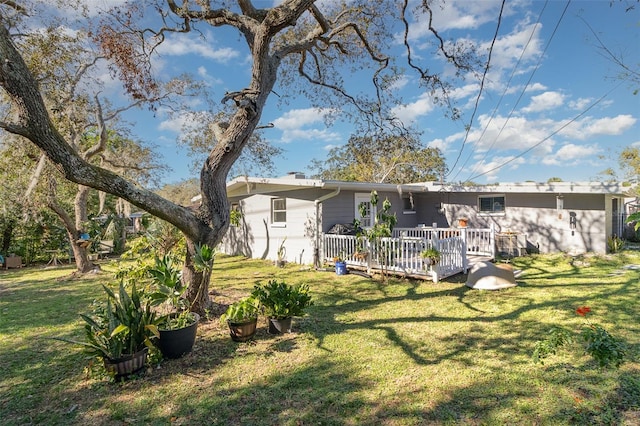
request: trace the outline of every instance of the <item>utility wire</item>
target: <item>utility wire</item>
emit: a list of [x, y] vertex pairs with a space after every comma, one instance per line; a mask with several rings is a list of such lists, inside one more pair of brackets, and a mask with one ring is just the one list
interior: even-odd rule
[[623, 80], [595, 101], [584, 110], [544, 138], [529, 148], [519, 154], [508, 160], [484, 172], [471, 177], [467, 180], [472, 180], [492, 172], [512, 162], [528, 153], [554, 136], [581, 117], [603, 100], [624, 83], [627, 80]]
[[[535, 66], [514, 105], [493, 142], [490, 147], [485, 153], [481, 161], [478, 162], [470, 174], [474, 173], [486, 158], [493, 147], [506, 127], [509, 121], [523, 97], [532, 80], [540, 66], [543, 59], [552, 41], [553, 40], [571, 2], [571, 0], [568, 0], [557, 22], [551, 35], [539, 57], [538, 61]], [[470, 180], [473, 178], [469, 178], [466, 180]]]
[[456, 166], [461, 156], [468, 138], [474, 119], [478, 109], [479, 103], [483, 90], [486, 78], [489, 68], [494, 46], [499, 32], [500, 24], [501, 26], [503, 12], [506, 0], [502, 0], [501, 7], [495, 32], [490, 47], [486, 65], [484, 69], [483, 75], [481, 81], [480, 88], [475, 103], [474, 109], [472, 113], [470, 121], [468, 127], [467, 125], [465, 136], [463, 140], [462, 145], [453, 166], [451, 168], [452, 171]]
[[[513, 68], [506, 85], [492, 113], [479, 138], [478, 137], [478, 142], [482, 140], [489, 126], [495, 117], [499, 107], [500, 106], [510, 87], [515, 74], [521, 63], [525, 53], [527, 50], [532, 40], [537, 28], [541, 21], [541, 19], [549, 0], [546, 0], [538, 16], [537, 20], [523, 49], [516, 63]], [[471, 152], [456, 174], [451, 180], [454, 181], [464, 168], [475, 152], [476, 150], [475, 145]], [[487, 150], [484, 156], [480, 161], [476, 163], [476, 167], [472, 170], [470, 174], [475, 173], [477, 166], [483, 162], [497, 140], [497, 137]], [[522, 96], [521, 94], [518, 103]]]

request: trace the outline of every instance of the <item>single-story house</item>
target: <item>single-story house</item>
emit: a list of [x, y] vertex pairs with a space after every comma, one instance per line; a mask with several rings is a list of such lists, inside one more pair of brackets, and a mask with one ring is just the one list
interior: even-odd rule
[[511, 183], [471, 186], [431, 182], [396, 185], [392, 184], [310, 179], [298, 172], [281, 178], [242, 177], [228, 182], [227, 193], [233, 209], [239, 210], [243, 216], [238, 226], [231, 226], [220, 247], [227, 254], [241, 254], [253, 258], [276, 259], [279, 248], [284, 247], [284, 256], [287, 261], [303, 264], [318, 264], [323, 261], [322, 235], [334, 231], [337, 225], [351, 224], [356, 217], [367, 227], [375, 213], [369, 204], [371, 215], [361, 218], [358, 206], [362, 203], [370, 203], [370, 192], [376, 190], [381, 200], [388, 198], [397, 217], [397, 228], [418, 228], [422, 227], [457, 228], [459, 219], [466, 218], [468, 228], [490, 228], [495, 230], [497, 250], [506, 250], [506, 243], [531, 252], [591, 252], [606, 253], [607, 239], [615, 235], [622, 236], [629, 228], [624, 222], [630, 206], [637, 202], [624, 195], [629, 188], [617, 183], [589, 182]]

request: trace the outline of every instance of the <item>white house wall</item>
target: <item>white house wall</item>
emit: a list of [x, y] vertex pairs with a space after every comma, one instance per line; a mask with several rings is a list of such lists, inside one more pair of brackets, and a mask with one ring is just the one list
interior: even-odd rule
[[[386, 197], [390, 200], [398, 221], [397, 227], [414, 227], [422, 224], [430, 226], [434, 223], [439, 227], [457, 227], [457, 218], [464, 217], [469, 219], [468, 226], [472, 228], [487, 228], [493, 225], [498, 232], [518, 232], [526, 236], [527, 249], [543, 252], [607, 252], [606, 241], [611, 232], [611, 196], [600, 194], [571, 193], [563, 194], [563, 211], [557, 211], [556, 194], [545, 192], [536, 193], [440, 192], [426, 192], [413, 194], [415, 213], [403, 211], [402, 197], [409, 194], [379, 191], [379, 208]], [[285, 237], [286, 261], [307, 264], [313, 264], [316, 236], [316, 207], [314, 201], [321, 197], [335, 193], [337, 189], [306, 188], [278, 193], [251, 195], [243, 199], [231, 198], [232, 203], [239, 203], [244, 217], [239, 227], [231, 227], [221, 246], [224, 253], [244, 255], [248, 257], [276, 260], [279, 245]], [[354, 218], [356, 192], [363, 193], [367, 191], [342, 190], [318, 205], [320, 232], [327, 233], [334, 224], [352, 223]], [[505, 212], [500, 214], [482, 214], [478, 212], [478, 196], [505, 195]], [[285, 226], [271, 224], [271, 199], [275, 197], [286, 197], [287, 220]], [[575, 228], [570, 220], [575, 217]]]
[[[500, 214], [483, 214], [478, 212], [478, 196], [492, 196], [488, 193], [453, 193], [442, 196], [444, 209], [440, 219], [454, 226], [458, 218], [466, 216], [469, 220], [468, 227], [482, 228], [494, 225], [497, 232], [519, 232], [525, 234], [529, 249], [544, 252], [606, 252], [606, 239], [608, 235], [607, 216], [605, 209], [605, 194], [563, 194], [564, 209], [557, 211], [556, 195], [543, 193], [537, 194], [507, 193], [498, 193], [492, 195], [505, 195], [505, 212]], [[421, 209], [430, 203], [425, 199], [421, 205]], [[572, 226], [572, 218], [575, 218], [575, 227]], [[436, 203], [439, 198], [433, 197]]]
[[276, 197], [285, 196], [285, 194], [254, 195], [239, 201], [243, 217], [239, 226], [231, 226], [221, 245], [221, 251], [230, 254], [239, 254], [249, 257], [276, 260], [279, 246], [285, 238], [284, 247], [286, 251], [285, 258], [288, 262], [307, 264], [313, 263], [315, 218], [314, 195], [301, 191], [299, 195], [312, 199], [299, 199], [286, 197], [286, 224], [271, 224], [271, 199]]

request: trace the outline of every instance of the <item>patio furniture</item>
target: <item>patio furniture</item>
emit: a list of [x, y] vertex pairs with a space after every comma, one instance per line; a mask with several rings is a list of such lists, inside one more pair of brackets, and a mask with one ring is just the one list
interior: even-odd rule
[[103, 240], [98, 243], [98, 247], [96, 253], [97, 253], [99, 258], [103, 258], [107, 256], [108, 255], [113, 253], [114, 245], [114, 241], [112, 240]]
[[21, 268], [22, 266], [22, 258], [19, 256], [9, 256], [4, 258], [4, 263], [5, 269], [14, 268]]

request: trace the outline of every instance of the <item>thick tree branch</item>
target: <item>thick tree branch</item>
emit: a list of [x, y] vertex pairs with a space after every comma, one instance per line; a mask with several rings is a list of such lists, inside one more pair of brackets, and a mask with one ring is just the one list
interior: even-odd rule
[[4, 25], [0, 25], [0, 83], [15, 105], [18, 113], [18, 125], [7, 125], [3, 126], [7, 131], [21, 130], [20, 134], [26, 137], [42, 150], [59, 167], [65, 178], [74, 182], [107, 192], [117, 194], [124, 199], [158, 217], [172, 223], [196, 241], [207, 241], [201, 239], [208, 237], [211, 231], [205, 224], [197, 219], [188, 209], [174, 204], [151, 192], [136, 186], [116, 174], [92, 165], [83, 160], [60, 135], [51, 121], [38, 89], [38, 85], [14, 45], [7, 29]]

